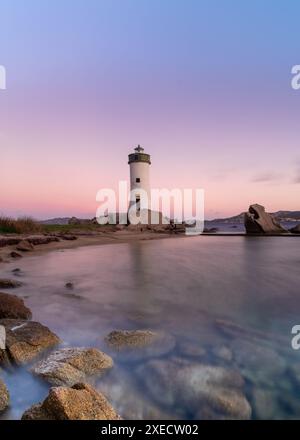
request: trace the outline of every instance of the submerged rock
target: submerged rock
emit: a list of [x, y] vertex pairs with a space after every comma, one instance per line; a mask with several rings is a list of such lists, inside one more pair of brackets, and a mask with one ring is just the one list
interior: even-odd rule
[[7, 407], [9, 403], [9, 394], [6, 386], [2, 380], [0, 378], [0, 412], [4, 411]]
[[43, 351], [53, 346], [57, 345], [60, 341], [60, 339], [46, 327], [37, 322], [21, 320], [22, 319], [0, 319], [0, 325], [4, 326], [6, 330], [6, 350], [3, 350], [2, 362], [4, 362], [8, 359], [17, 364], [23, 364], [32, 360], [36, 357]]
[[23, 300], [17, 296], [4, 293], [0, 292], [0, 319], [6, 318], [13, 319], [25, 319], [23, 320], [31, 319], [32, 315], [31, 311], [25, 305]]
[[16, 249], [19, 251], [28, 252], [28, 251], [32, 251], [34, 248], [33, 244], [31, 243], [27, 240], [23, 240], [17, 245]]
[[235, 340], [232, 344], [232, 348], [234, 353], [234, 357], [244, 376], [253, 383], [259, 383], [270, 386], [272, 387], [280, 377], [286, 371], [286, 361], [276, 351], [269, 347], [260, 345], [253, 342], [240, 340]]
[[261, 331], [253, 328], [245, 327], [233, 322], [221, 319], [217, 319], [215, 322], [216, 327], [222, 334], [231, 339], [240, 339], [250, 341], [259, 345], [264, 344], [271, 344], [282, 349], [285, 346], [289, 347], [290, 343], [289, 339], [278, 334], [272, 333], [265, 331]]
[[0, 279], [0, 288], [14, 288], [22, 286], [22, 283], [18, 281], [9, 279]]
[[249, 234], [253, 233], [264, 234], [276, 234], [287, 233], [288, 231], [284, 228], [273, 218], [271, 214], [265, 212], [265, 208], [258, 204], [250, 205], [248, 212], [245, 215], [244, 221], [246, 232]]
[[289, 372], [294, 383], [300, 390], [300, 363], [298, 363], [289, 366]]
[[130, 360], [135, 360], [150, 357], [160, 356], [173, 350], [175, 346], [175, 340], [173, 336], [164, 332], [156, 332], [148, 330], [116, 330], [109, 333], [105, 339], [108, 346], [112, 349], [122, 353], [122, 357], [125, 357]]
[[255, 387], [253, 391], [252, 397], [254, 414], [255, 414], [255, 418], [262, 420], [267, 420], [276, 419], [280, 415], [282, 411], [279, 404], [278, 400], [278, 396], [276, 392], [272, 389], [258, 388]]
[[212, 349], [212, 352], [214, 356], [226, 362], [231, 362], [233, 358], [233, 354], [229, 347], [228, 347], [224, 345], [220, 345], [222, 346], [217, 346]]
[[97, 390], [104, 394], [113, 405], [113, 406], [117, 407], [121, 417], [127, 420], [171, 420], [182, 419], [185, 417], [185, 413], [179, 409], [167, 411], [159, 405], [154, 402], [141, 388], [139, 382], [133, 375], [129, 374], [126, 368], [119, 367], [115, 367], [112, 371], [97, 383]]
[[51, 388], [47, 397], [42, 403], [34, 405], [23, 413], [22, 420], [119, 420], [120, 418], [114, 409], [103, 395], [95, 390], [89, 384], [79, 383], [70, 388], [66, 387], [55, 387]]
[[185, 361], [178, 359], [174, 359], [170, 361], [158, 360], [152, 360], [142, 366], [138, 367], [137, 372], [140, 378], [144, 381], [147, 388], [152, 397], [163, 405], [172, 406], [179, 402], [187, 407], [187, 410], [196, 414], [203, 411], [201, 418], [207, 418], [207, 407], [211, 410], [217, 418], [249, 419], [251, 416], [251, 406], [242, 392], [242, 388], [244, 384], [243, 378], [237, 371], [220, 367]]
[[180, 354], [184, 357], [198, 358], [202, 358], [206, 357], [207, 353], [207, 350], [203, 347], [201, 346], [200, 342], [196, 342], [191, 340], [184, 340], [179, 342], [178, 346], [178, 350]]
[[35, 365], [31, 370], [34, 374], [39, 376], [46, 380], [53, 385], [66, 385], [71, 386], [78, 382], [85, 381], [87, 376], [99, 375], [104, 373], [113, 366], [113, 361], [110, 356], [109, 356], [97, 349], [93, 348], [63, 348], [52, 353], [44, 360]]

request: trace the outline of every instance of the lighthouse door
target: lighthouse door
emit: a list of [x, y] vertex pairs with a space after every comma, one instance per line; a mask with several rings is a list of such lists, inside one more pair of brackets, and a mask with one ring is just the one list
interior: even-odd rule
[[137, 211], [140, 211], [140, 195], [136, 195], [136, 207]]

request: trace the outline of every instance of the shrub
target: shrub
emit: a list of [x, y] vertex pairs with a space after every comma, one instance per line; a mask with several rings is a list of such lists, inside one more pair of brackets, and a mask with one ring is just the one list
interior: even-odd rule
[[17, 233], [15, 234], [27, 233], [40, 232], [41, 230], [41, 225], [38, 223], [33, 219], [29, 217], [21, 217], [17, 219], [15, 219], [8, 217], [3, 216], [1, 217], [0, 218], [0, 232], [3, 233]]

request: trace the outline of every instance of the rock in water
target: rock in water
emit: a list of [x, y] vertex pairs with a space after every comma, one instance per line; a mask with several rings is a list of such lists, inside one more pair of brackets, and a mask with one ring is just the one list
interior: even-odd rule
[[0, 362], [4, 362], [9, 359], [19, 365], [31, 361], [43, 351], [59, 343], [60, 339], [46, 327], [37, 322], [21, 320], [19, 319], [0, 319], [0, 325], [4, 326], [6, 330], [6, 350], [1, 350], [4, 352], [2, 358], [0, 352]]
[[123, 368], [116, 366], [112, 371], [97, 383], [97, 390], [104, 394], [112, 404], [117, 404], [120, 416], [126, 420], [179, 420], [185, 418], [185, 413], [179, 409], [174, 410], [174, 407], [169, 411], [165, 411], [150, 398], [139, 385], [139, 381]]
[[252, 393], [252, 397], [254, 413], [256, 418], [262, 420], [268, 420], [275, 419], [281, 413], [281, 409], [278, 400], [278, 396], [275, 390], [266, 388], [260, 388], [254, 387]]
[[109, 333], [105, 339], [108, 346], [112, 349], [121, 353], [121, 356], [127, 360], [136, 360], [148, 357], [153, 357], [160, 356], [169, 352], [175, 348], [175, 340], [173, 336], [163, 332], [155, 332], [148, 330], [116, 330]]
[[109, 356], [97, 349], [93, 348], [63, 348], [52, 353], [44, 360], [33, 367], [31, 371], [35, 374], [43, 378], [53, 385], [64, 385], [71, 386], [79, 382], [86, 380], [86, 376], [99, 375], [105, 372], [113, 366], [113, 360]]
[[22, 284], [21, 282], [9, 279], [0, 279], [0, 288], [14, 288], [22, 286]]
[[34, 405], [23, 414], [22, 420], [119, 420], [120, 418], [114, 409], [103, 395], [95, 390], [88, 384], [78, 383], [71, 388], [65, 387], [55, 387], [51, 388], [47, 397], [41, 404]]
[[254, 384], [260, 384], [272, 387], [275, 382], [283, 380], [281, 376], [285, 374], [287, 366], [285, 359], [278, 354], [274, 349], [265, 345], [260, 345], [257, 343], [239, 339], [236, 339], [231, 346], [234, 353], [234, 357], [236, 362], [244, 377]]
[[5, 384], [4, 383], [0, 378], [0, 412], [1, 412], [6, 409], [9, 403], [9, 394]]
[[258, 204], [250, 205], [248, 212], [245, 215], [244, 221], [246, 232], [249, 234], [255, 233], [258, 234], [276, 234], [287, 233], [288, 231], [279, 224], [270, 214], [265, 212], [265, 208]]
[[152, 360], [142, 366], [138, 367], [137, 372], [140, 378], [144, 381], [149, 392], [155, 400], [162, 404], [170, 407], [176, 406], [176, 402], [180, 402], [186, 406], [189, 412], [192, 412], [200, 418], [208, 418], [207, 414], [216, 418], [243, 419], [249, 419], [251, 416], [251, 408], [242, 391], [244, 383], [243, 379], [237, 371], [221, 367], [186, 361], [177, 358], [170, 361], [158, 360]]
[[24, 305], [24, 301], [16, 296], [0, 292], [0, 319], [6, 318], [13, 319], [25, 319], [23, 320], [31, 319], [32, 315], [31, 311]]

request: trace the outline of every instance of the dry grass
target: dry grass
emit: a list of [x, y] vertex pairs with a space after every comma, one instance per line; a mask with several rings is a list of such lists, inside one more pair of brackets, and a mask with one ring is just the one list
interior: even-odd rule
[[40, 232], [42, 229], [41, 225], [33, 219], [29, 217], [22, 217], [15, 219], [8, 217], [0, 216], [0, 233], [14, 233], [18, 234]]

